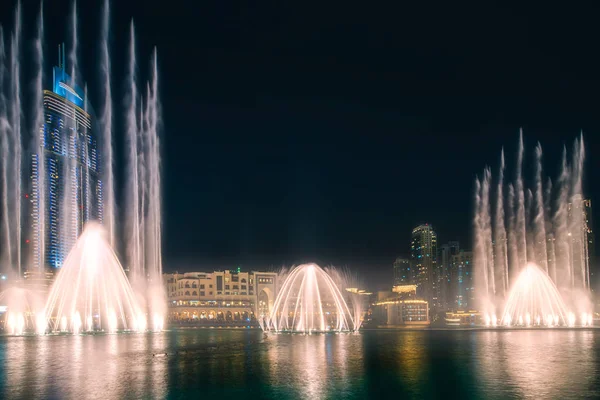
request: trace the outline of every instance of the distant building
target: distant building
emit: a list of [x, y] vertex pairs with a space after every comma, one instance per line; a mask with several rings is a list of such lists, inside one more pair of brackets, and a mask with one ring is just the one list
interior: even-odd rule
[[458, 254], [460, 250], [460, 246], [458, 241], [451, 241], [446, 244], [440, 246], [439, 256], [438, 279], [440, 298], [440, 302], [443, 310], [448, 310], [453, 308], [456, 295], [457, 271], [453, 268], [452, 257]]
[[440, 308], [439, 295], [439, 287], [437, 283], [437, 265], [438, 267], [437, 256], [438, 249], [437, 242], [437, 236], [430, 225], [425, 224], [415, 227], [412, 232], [411, 251], [411, 260], [416, 270], [416, 275], [417, 293], [428, 302], [430, 307], [436, 310]]
[[456, 281], [455, 279], [452, 289], [453, 293], [453, 303], [451, 308], [455, 310], [467, 310], [475, 308], [475, 298], [473, 272], [473, 253], [468, 251], [460, 250], [457, 254], [451, 257], [452, 271], [456, 271]]
[[591, 200], [587, 199], [583, 199], [581, 195], [574, 195], [568, 205], [569, 243], [569, 254], [571, 259], [573, 271], [573, 280], [572, 284], [576, 287], [591, 287], [591, 276], [590, 261], [593, 260], [594, 252], [594, 237], [591, 222], [592, 213]]
[[415, 284], [415, 269], [412, 262], [410, 258], [398, 257], [395, 261], [393, 265], [393, 285], [400, 285]]
[[278, 274], [273, 272], [260, 272], [256, 271], [242, 272], [238, 269], [212, 272], [195, 272], [164, 274], [164, 282], [167, 293], [169, 308], [168, 318], [172, 321], [216, 323], [241, 323], [256, 322], [259, 317], [268, 315], [273, 306], [278, 288]]
[[429, 325], [429, 307], [427, 301], [417, 298], [417, 285], [397, 285], [392, 288], [392, 291], [377, 292], [377, 299], [372, 307], [372, 319], [378, 327], [409, 326], [425, 326]]

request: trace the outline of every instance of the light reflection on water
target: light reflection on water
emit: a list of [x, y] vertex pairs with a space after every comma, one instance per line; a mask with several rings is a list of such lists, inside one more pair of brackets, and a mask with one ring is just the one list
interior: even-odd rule
[[600, 392], [599, 371], [600, 331], [478, 331], [364, 332], [360, 334], [311, 335], [267, 334], [257, 331], [190, 330], [141, 335], [0, 337], [0, 399], [25, 398], [187, 398], [191, 397], [248, 398], [355, 398], [400, 396], [410, 398], [599, 398]]

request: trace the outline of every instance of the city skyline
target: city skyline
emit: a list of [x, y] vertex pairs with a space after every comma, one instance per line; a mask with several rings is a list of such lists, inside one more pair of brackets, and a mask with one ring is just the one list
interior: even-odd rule
[[[515, 154], [518, 128], [523, 125], [527, 143], [543, 142], [548, 160], [558, 158], [563, 144], [583, 130], [591, 154], [599, 145], [589, 94], [599, 83], [593, 73], [594, 60], [588, 60], [580, 78], [561, 74], [560, 66], [567, 64], [569, 49], [559, 43], [556, 55], [546, 48], [539, 51], [558, 62], [541, 64], [535, 59], [521, 57], [523, 62], [507, 65], [506, 60], [519, 59], [533, 44], [520, 38], [540, 38], [520, 23], [506, 38], [515, 50], [500, 45], [491, 27], [503, 24], [500, 16], [515, 19], [501, 7], [487, 29], [458, 12], [455, 19], [475, 24], [490, 44], [481, 60], [469, 55], [481, 47], [478, 41], [465, 44], [472, 52], [460, 53], [452, 40], [442, 40], [434, 48], [429, 65], [448, 59], [451, 75], [432, 75], [433, 69], [415, 69], [427, 57], [414, 49], [436, 41], [430, 36], [413, 36], [410, 21], [401, 26], [386, 18], [362, 46], [355, 43], [361, 32], [344, 27], [345, 36], [329, 32], [306, 47], [302, 39], [308, 28], [295, 24], [283, 5], [255, 18], [278, 17], [264, 25], [267, 32], [257, 32], [256, 43], [243, 33], [255, 25], [253, 14], [236, 14], [232, 8], [179, 4], [166, 11], [157, 2], [129, 2], [116, 6], [112, 13], [110, 49], [114, 50], [112, 92], [122, 94], [127, 54], [116, 44], [128, 40], [130, 16], [134, 16], [139, 35], [139, 53], [147, 53], [156, 43], [161, 51], [159, 67], [164, 95], [165, 146], [163, 155], [165, 183], [164, 253], [166, 270], [183, 270], [192, 264], [223, 268], [240, 265], [250, 268], [290, 265], [313, 261], [323, 265], [347, 266], [367, 275], [374, 285], [384, 284], [394, 259], [404, 253], [413, 227], [425, 221], [435, 226], [442, 243], [456, 239], [466, 248], [471, 248], [473, 175], [488, 162], [495, 166], [498, 149], [505, 145], [506, 154]], [[60, 0], [44, 7], [46, 20], [63, 22], [46, 24], [45, 69], [55, 58], [55, 49], [69, 34], [65, 21], [72, 2]], [[99, 49], [94, 46], [79, 47], [81, 75], [90, 83], [89, 96], [93, 105], [102, 102], [94, 63]], [[80, 10], [82, 19], [89, 22], [78, 27], [83, 43], [94, 42], [101, 2], [91, 2]], [[478, 98], [479, 74], [457, 71], [455, 62], [490, 70], [489, 95], [483, 103]], [[566, 35], [582, 46], [593, 37], [593, 24], [579, 24]], [[393, 51], [369, 52], [384, 36], [386, 26], [394, 39]], [[562, 76], [565, 86], [549, 79], [549, 87], [540, 88], [538, 79], [531, 79], [531, 71], [544, 71], [544, 76]], [[16, 0], [2, 4], [4, 31], [10, 30]], [[23, 16], [28, 20], [38, 12], [38, 4], [23, 4]], [[587, 182], [594, 179], [596, 159], [586, 160]], [[116, 178], [117, 199], [125, 197], [123, 176]], [[22, 51], [27, 51], [34, 30], [27, 26]], [[114, 118], [117, 123], [125, 118], [121, 103], [116, 105]], [[324, 20], [299, 12], [318, 27], [326, 27]], [[447, 30], [457, 43], [464, 43], [462, 31]], [[114, 142], [123, 141], [126, 133], [120, 128], [114, 131]], [[185, 33], [188, 26], [202, 27], [193, 38]], [[229, 29], [213, 22], [234, 17]], [[427, 179], [413, 179], [414, 168], [420, 168]], [[586, 185], [584, 193], [594, 201], [598, 194]], [[320, 55], [327, 49], [334, 49], [334, 61]], [[189, 64], [177, 62], [183, 52], [188, 53]], [[197, 118], [197, 123], [183, 124], [191, 114]], [[417, 4], [408, 8], [416, 13], [425, 11]], [[287, 75], [298, 79], [280, 84]], [[194, 212], [186, 212], [193, 198]], [[126, 168], [117, 162], [117, 173]], [[280, 49], [287, 57], [275, 57]], [[427, 97], [429, 108], [421, 107]], [[387, 76], [395, 77], [383, 86]]]

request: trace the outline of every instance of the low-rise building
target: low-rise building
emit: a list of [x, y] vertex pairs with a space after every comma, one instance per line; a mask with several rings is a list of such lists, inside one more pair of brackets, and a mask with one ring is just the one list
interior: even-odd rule
[[372, 318], [376, 325], [381, 326], [424, 326], [429, 325], [429, 314], [428, 301], [416, 297], [417, 285], [397, 285], [392, 288], [392, 291], [383, 291], [377, 293], [377, 299], [372, 306]]
[[164, 274], [164, 281], [168, 299], [169, 308], [168, 317], [169, 321], [208, 323], [255, 323], [260, 316], [267, 316], [274, 303], [278, 286], [278, 274], [274, 272], [261, 272], [255, 271], [243, 272], [238, 269], [208, 272], [195, 272]]

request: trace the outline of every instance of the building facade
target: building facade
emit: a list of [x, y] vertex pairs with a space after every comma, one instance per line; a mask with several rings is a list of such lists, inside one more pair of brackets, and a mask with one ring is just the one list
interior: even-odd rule
[[453, 308], [455, 294], [453, 288], [456, 284], [457, 274], [453, 268], [452, 257], [458, 254], [460, 250], [460, 246], [458, 241], [452, 241], [440, 246], [439, 256], [438, 277], [437, 281], [439, 286], [440, 302], [443, 310], [448, 310]]
[[90, 108], [87, 104], [86, 94], [65, 71], [64, 50], [59, 48], [60, 58], [59, 66], [53, 68], [53, 90], [44, 90], [43, 97], [44, 123], [40, 130], [41, 140], [41, 148], [36, 150], [32, 156], [31, 189], [31, 237], [33, 258], [28, 269], [42, 270], [48, 267], [53, 269], [60, 268], [87, 221], [92, 220], [103, 221], [102, 194], [102, 183], [100, 175], [100, 157], [97, 140], [93, 133], [94, 119]]
[[440, 308], [439, 293], [439, 285], [437, 284], [438, 266], [438, 262], [437, 258], [438, 254], [437, 235], [429, 223], [415, 227], [412, 232], [411, 251], [411, 259], [416, 273], [415, 280], [418, 295], [428, 302], [430, 307], [436, 310]]
[[372, 306], [372, 319], [378, 327], [409, 326], [426, 326], [430, 324], [429, 317], [429, 307], [427, 301], [417, 298], [417, 285], [396, 285], [389, 291], [378, 292], [376, 300]]
[[473, 270], [473, 252], [461, 250], [457, 254], [452, 256], [451, 259], [453, 277], [451, 279], [453, 283], [451, 286], [451, 291], [452, 305], [449, 307], [453, 310], [467, 310], [475, 308], [475, 299]]
[[413, 268], [413, 264], [410, 258], [398, 257], [393, 264], [393, 285], [408, 285], [415, 284], [415, 268]]
[[195, 272], [164, 274], [163, 278], [167, 294], [169, 307], [168, 319], [173, 322], [218, 323], [237, 323], [242, 324], [255, 323], [263, 317], [268, 317], [276, 297], [278, 288], [278, 274], [273, 272], [260, 272], [256, 271], [242, 272], [240, 269], [208, 272]]

